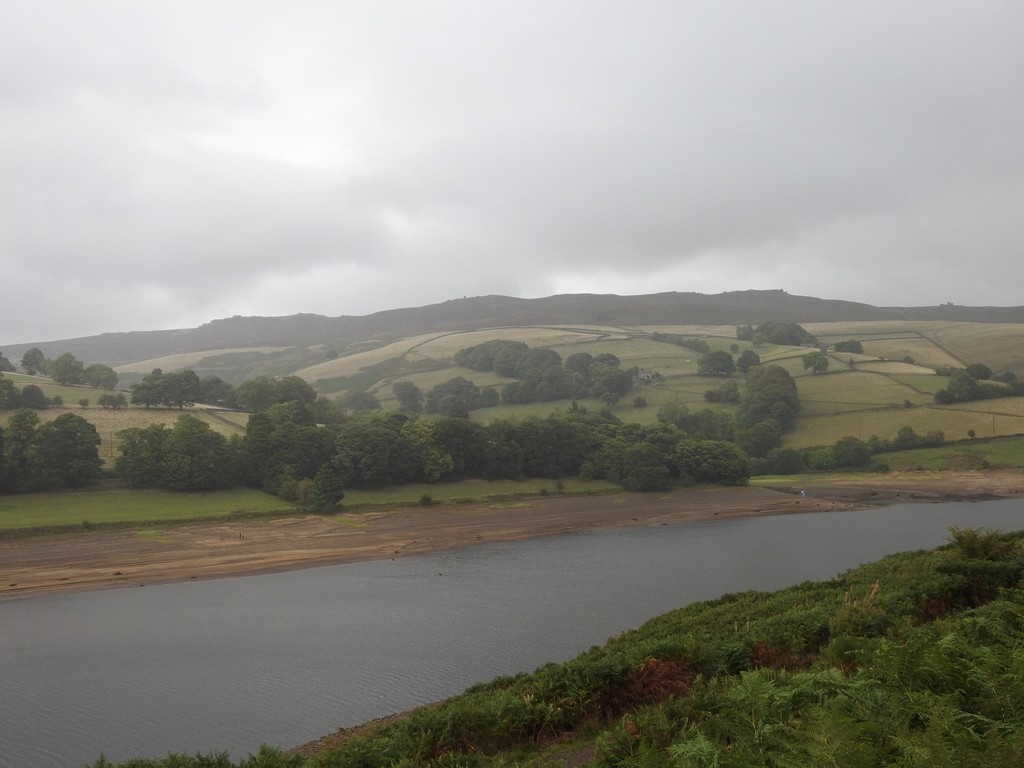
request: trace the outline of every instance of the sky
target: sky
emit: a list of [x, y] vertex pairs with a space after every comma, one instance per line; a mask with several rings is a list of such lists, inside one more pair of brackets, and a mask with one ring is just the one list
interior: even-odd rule
[[192, 327], [230, 315], [357, 315], [489, 294], [536, 297], [565, 293], [635, 294], [766, 289], [887, 306], [1024, 305], [1024, 2], [987, 0], [773, 0], [332, 0], [285, 3], [260, 0], [0, 0], [0, 344], [56, 340], [109, 332]]

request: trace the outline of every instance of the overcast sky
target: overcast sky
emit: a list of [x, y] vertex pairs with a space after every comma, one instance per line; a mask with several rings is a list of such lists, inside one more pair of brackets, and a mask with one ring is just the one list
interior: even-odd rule
[[485, 294], [533, 297], [564, 293], [640, 293], [781, 288], [792, 293], [889, 305], [1024, 303], [1024, 2], [977, 0], [749, 2], [606, 0], [374, 0], [344, 2], [0, 0], [0, 344], [69, 338], [103, 332], [188, 327], [231, 315], [353, 315]]

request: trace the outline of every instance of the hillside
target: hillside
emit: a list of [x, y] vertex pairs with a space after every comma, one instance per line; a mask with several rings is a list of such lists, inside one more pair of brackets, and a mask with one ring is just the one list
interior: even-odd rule
[[[263, 367], [278, 374], [290, 372], [324, 359], [330, 351], [342, 355], [415, 334], [494, 328], [545, 325], [609, 325], [625, 328], [638, 325], [732, 325], [768, 321], [814, 322], [907, 320], [1000, 323], [1024, 323], [1024, 307], [965, 307], [955, 306], [882, 308], [860, 303], [796, 296], [777, 290], [729, 292], [715, 295], [672, 292], [639, 296], [577, 294], [530, 299], [495, 296], [465, 298], [422, 307], [388, 310], [369, 315], [329, 317], [307, 313], [282, 317], [235, 317], [216, 320], [193, 329], [152, 331], [138, 330], [54, 341], [5, 342], [0, 347], [11, 360], [18, 360], [29, 348], [38, 347], [49, 358], [68, 351], [83, 360], [116, 366], [175, 355], [253, 348], [277, 348], [262, 358]], [[222, 368], [233, 380], [240, 377], [229, 372], [250, 367], [253, 361], [244, 356], [224, 361]]]

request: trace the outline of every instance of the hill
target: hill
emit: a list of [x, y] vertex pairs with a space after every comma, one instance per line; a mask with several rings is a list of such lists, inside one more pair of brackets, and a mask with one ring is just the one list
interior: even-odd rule
[[734, 325], [767, 321], [808, 323], [815, 322], [916, 320], [997, 323], [1024, 323], [1024, 307], [967, 307], [955, 306], [880, 308], [865, 304], [792, 295], [778, 290], [728, 292], [715, 295], [671, 292], [639, 296], [576, 294], [530, 299], [496, 296], [464, 298], [421, 307], [388, 310], [365, 316], [330, 317], [305, 313], [282, 317], [235, 317], [215, 320], [197, 328], [155, 331], [138, 330], [54, 341], [5, 342], [1, 349], [14, 362], [33, 346], [51, 358], [68, 351], [83, 361], [104, 363], [116, 367], [147, 360], [202, 352], [226, 357], [221, 368], [233, 380], [245, 377], [238, 373], [252, 366], [252, 358], [240, 350], [259, 349], [260, 363], [266, 370], [283, 375], [322, 360], [329, 354], [345, 355], [412, 335], [488, 328], [548, 325], [608, 325], [624, 328], [641, 325]]

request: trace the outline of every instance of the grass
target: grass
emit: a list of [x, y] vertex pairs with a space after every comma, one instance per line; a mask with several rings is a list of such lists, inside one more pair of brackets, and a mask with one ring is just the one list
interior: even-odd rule
[[[277, 497], [251, 489], [239, 489], [206, 493], [178, 493], [156, 490], [107, 489], [4, 495], [0, 496], [0, 530], [57, 529], [79, 526], [85, 528], [96, 525], [138, 525], [167, 524], [199, 520], [215, 520], [237, 515], [265, 515], [300, 511], [294, 505]], [[522, 481], [486, 481], [478, 480], [433, 484], [414, 484], [377, 490], [351, 490], [346, 493], [342, 509], [358, 509], [373, 506], [418, 504], [425, 494], [435, 503], [464, 503], [474, 501], [497, 504], [514, 497], [558, 494], [554, 479], [531, 479]], [[620, 492], [622, 488], [611, 482], [568, 478], [563, 481], [563, 492], [572, 495]], [[138, 535], [159, 536], [163, 531], [143, 528]]]
[[949, 380], [945, 377], [932, 374], [899, 374], [892, 376], [893, 379], [909, 386], [920, 392], [933, 395], [937, 392], [945, 388]]
[[0, 530], [35, 528], [56, 528], [80, 525], [139, 524], [221, 518], [236, 514], [265, 514], [293, 509], [293, 505], [278, 498], [258, 491], [245, 489], [195, 494], [186, 494], [155, 490], [97, 489], [91, 490], [9, 495], [0, 496]]
[[[553, 479], [532, 478], [520, 481], [505, 480], [493, 481], [477, 480], [432, 484], [423, 483], [376, 490], [348, 490], [342, 504], [344, 508], [359, 508], [367, 506], [398, 504], [415, 504], [426, 494], [436, 503], [461, 503], [479, 501], [497, 503], [501, 500], [526, 495], [555, 495], [557, 491], [556, 483]], [[562, 481], [564, 494], [575, 495], [621, 492], [621, 486], [608, 481], [586, 480], [575, 478], [567, 478]]]
[[[109, 391], [87, 386], [74, 386], [57, 384], [51, 379], [40, 376], [31, 376], [19, 373], [4, 372], [3, 377], [11, 381], [20, 389], [29, 384], [33, 384], [39, 387], [47, 397], [52, 398], [58, 396], [63, 400], [66, 406], [77, 406], [80, 399], [89, 399], [93, 404], [101, 395], [110, 393]], [[4, 412], [0, 412], [1, 419]]]
[[1024, 467], [1024, 437], [1019, 437], [962, 441], [934, 448], [919, 449], [875, 455], [873, 464], [887, 464], [891, 470], [915, 470], [920, 468], [931, 470]]
[[149, 374], [153, 369], [158, 368], [167, 371], [174, 371], [192, 368], [208, 363], [212, 359], [218, 358], [230, 355], [241, 355], [257, 357], [280, 352], [288, 347], [247, 347], [245, 348], [220, 349], [186, 353], [182, 353], [144, 360], [118, 366], [114, 369], [119, 373], [126, 373]]

